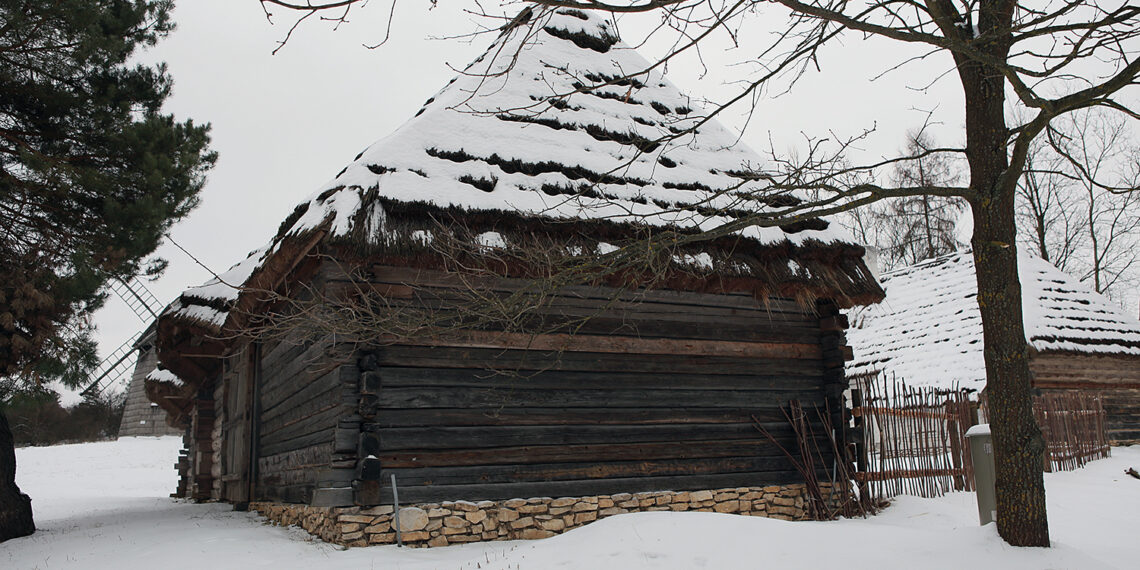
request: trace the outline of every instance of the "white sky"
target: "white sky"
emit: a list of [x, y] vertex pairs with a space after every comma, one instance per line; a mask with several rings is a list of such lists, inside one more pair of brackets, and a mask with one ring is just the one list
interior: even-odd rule
[[[362, 46], [382, 39], [387, 4], [378, 2], [355, 12], [351, 23], [336, 29], [314, 19], [302, 25], [279, 54], [271, 54], [293, 19], [282, 10], [271, 27], [256, 0], [180, 0], [173, 15], [179, 29], [142, 58], [147, 61], [166, 61], [176, 85], [165, 109], [180, 118], [212, 123], [213, 147], [221, 156], [201, 195], [201, 206], [171, 231], [173, 238], [215, 272], [223, 271], [269, 240], [294, 205], [336, 174], [363, 148], [397, 128], [493, 39], [482, 35], [471, 41], [430, 39], [478, 30], [477, 19], [461, 12], [467, 2], [442, 2], [429, 13], [426, 2], [400, 2], [389, 43], [373, 51]], [[898, 46], [851, 37], [822, 54], [821, 73], [810, 72], [789, 96], [760, 100], [742, 140], [760, 151], [772, 140], [779, 151], [800, 140], [800, 132], [815, 136], [850, 135], [870, 127], [878, 130], [865, 149], [870, 158], [893, 153], [902, 147], [906, 130], [921, 124], [928, 109], [943, 123], [933, 131], [941, 143], [960, 143], [962, 129], [960, 89], [952, 73], [927, 90], [919, 90], [951, 68], [948, 56], [919, 61], [876, 80], [871, 80], [902, 60]], [[670, 65], [669, 78], [694, 97], [722, 98], [733, 92], [725, 80], [749, 69], [731, 65], [754, 52], [773, 16], [762, 13], [752, 18], [737, 50], [707, 46], [702, 55], [710, 70], [704, 76], [693, 58]], [[175, 247], [164, 245], [157, 253], [171, 262], [163, 278], [148, 285], [163, 304], [172, 300], [185, 288], [205, 281], [211, 275]], [[144, 326], [119, 299], [112, 297], [94, 319], [100, 330], [101, 354], [107, 354]], [[618, 23], [628, 44], [653, 21], [653, 17], [625, 18]], [[730, 128], [742, 128], [746, 107], [721, 118]], [[652, 59], [654, 45], [640, 51]]]

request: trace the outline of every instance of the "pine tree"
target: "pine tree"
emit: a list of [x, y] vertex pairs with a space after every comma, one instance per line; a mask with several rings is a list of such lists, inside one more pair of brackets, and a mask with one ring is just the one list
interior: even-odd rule
[[[50, 376], [75, 381], [82, 376], [76, 365], [66, 366], [67, 357], [91, 356], [89, 331], [82, 319], [102, 303], [101, 288], [108, 279], [161, 270], [161, 264], [146, 261], [170, 225], [190, 212], [216, 155], [208, 150], [208, 127], [175, 120], [160, 109], [173, 84], [164, 67], [127, 64], [136, 48], [152, 45], [172, 30], [171, 0], [0, 0], [0, 376], [23, 381]], [[0, 541], [34, 532], [28, 498], [16, 489], [14, 451], [6, 420], [0, 413]]]

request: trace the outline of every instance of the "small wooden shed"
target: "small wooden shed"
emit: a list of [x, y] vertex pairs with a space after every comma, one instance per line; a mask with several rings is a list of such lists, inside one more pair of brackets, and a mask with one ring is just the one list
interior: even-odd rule
[[[887, 295], [883, 303], [858, 310], [848, 336], [855, 358], [848, 366], [849, 377], [886, 373], [913, 386], [984, 390], [986, 382], [983, 339], [972, 252], [964, 250], [883, 274], [880, 279]], [[1098, 395], [1106, 412], [1108, 438], [1117, 444], [1140, 443], [1140, 323], [1116, 304], [1040, 258], [1021, 252], [1018, 257], [1019, 278], [1022, 288], [1024, 325], [1029, 345], [1033, 386], [1042, 391], [1081, 391]]]
[[[163, 369], [152, 376], [147, 390], [177, 424], [189, 427], [182, 493], [189, 497], [317, 506], [388, 505], [394, 475], [402, 502], [414, 505], [540, 497], [583, 497], [588, 509], [623, 493], [801, 485], [803, 481], [781, 450], [756, 428], [764, 427], [791, 451], [797, 447], [780, 408], [793, 399], [842, 419], [845, 347], [841, 309], [881, 299], [882, 292], [861, 259], [864, 251], [820, 220], [745, 230], [668, 252], [664, 270], [651, 277], [628, 271], [584, 285], [557, 287], [531, 316], [534, 330], [480, 329], [419, 338], [383, 339], [345, 355], [333, 337], [296, 344], [243, 337], [250, 319], [268, 310], [266, 290], [284, 299], [344, 287], [350, 273], [396, 309], [430, 306], [446, 312], [474, 278], [486, 292], [508, 296], [551, 274], [552, 268], [516, 251], [558, 251], [580, 260], [598, 257], [633, 239], [668, 229], [686, 233], [799, 202], [793, 194], [772, 195], [742, 172], [762, 160], [703, 112], [616, 36], [610, 21], [573, 10], [540, 10], [527, 25], [505, 30], [486, 52], [393, 134], [365, 149], [337, 177], [300, 204], [268, 245], [213, 281], [187, 291], [160, 317], [158, 349]], [[764, 511], [757, 498], [718, 499], [730, 512]], [[517, 536], [487, 523], [478, 523], [484, 538]], [[473, 246], [459, 255], [440, 247], [443, 238]], [[352, 544], [369, 539], [349, 530], [337, 540]], [[684, 503], [712, 510], [712, 494]], [[418, 539], [436, 541], [443, 536], [437, 528]], [[460, 270], [479, 265], [478, 277]]]

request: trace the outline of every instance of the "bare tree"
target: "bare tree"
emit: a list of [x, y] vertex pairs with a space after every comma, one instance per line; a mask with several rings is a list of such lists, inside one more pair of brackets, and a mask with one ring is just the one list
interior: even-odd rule
[[1042, 138], [1034, 142], [1026, 160], [1026, 168], [1018, 187], [1017, 227], [1023, 243], [1031, 251], [1066, 272], [1072, 260], [1077, 257], [1085, 226], [1081, 210], [1079, 197], [1072, 191], [1071, 181], [1065, 173], [1063, 159], [1051, 150], [1046, 140]]
[[[860, 238], [880, 249], [880, 262], [885, 270], [912, 264], [957, 250], [960, 245], [956, 236], [956, 227], [959, 219], [966, 209], [966, 203], [962, 198], [924, 195], [891, 198], [848, 212]], [[923, 156], [915, 160], [896, 164], [891, 175], [891, 182], [898, 187], [945, 187], [958, 185], [961, 180], [961, 164], [948, 154], [924, 155], [925, 151], [935, 146], [931, 137], [924, 129], [909, 133], [904, 156]]]
[[1046, 260], [1090, 284], [1093, 289], [1127, 304], [1125, 288], [1135, 284], [1137, 264], [1135, 252], [1140, 242], [1140, 193], [1134, 191], [1140, 184], [1137, 170], [1140, 148], [1132, 137], [1129, 121], [1119, 113], [1107, 110], [1087, 109], [1069, 115], [1056, 122], [1035, 146], [1028, 159], [1029, 164], [1018, 190], [1018, 222], [1023, 241]]
[[[960, 197], [970, 203], [974, 225], [973, 246], [984, 335], [989, 398], [997, 462], [997, 520], [1000, 536], [1015, 546], [1049, 545], [1042, 473], [1044, 442], [1032, 414], [1028, 353], [1021, 315], [1021, 292], [1017, 272], [1015, 208], [1017, 189], [1035, 141], [1059, 118], [1084, 109], [1107, 106], [1134, 118], [1140, 117], [1122, 93], [1136, 86], [1140, 69], [1140, 7], [1124, 1], [1050, 0], [1035, 2], [1008, 0], [876, 0], [854, 3], [843, 0], [611, 0], [536, 0], [522, 3], [540, 8], [563, 7], [620, 14], [653, 12], [661, 19], [653, 34], [673, 34], [672, 49], [650, 67], [662, 67], [679, 53], [694, 50], [715, 33], [737, 37], [751, 21], [745, 17], [760, 7], [783, 11], [787, 21], [752, 61], [760, 71], [741, 79], [737, 93], [704, 117], [707, 122], [734, 103], [752, 104], [765, 92], [793, 89], [805, 70], [824, 65], [827, 47], [837, 38], [848, 35], [879, 38], [926, 50], [918, 58], [902, 55], [895, 68], [914, 60], [926, 61], [938, 54], [950, 55], [964, 98], [964, 147], [927, 149], [916, 156], [906, 156], [850, 167], [846, 155], [858, 137], [808, 139], [807, 150], [799, 158], [776, 153], [751, 176], [769, 182], [768, 193], [805, 190], [820, 198], [776, 213], [742, 218], [706, 233], [708, 239], [732, 233], [748, 225], [772, 225], [854, 208], [885, 198], [924, 195]], [[970, 180], [963, 186], [880, 184], [882, 169], [936, 155], [965, 156]], [[350, 8], [364, 5], [364, 0], [341, 0], [316, 3], [287, 0], [258, 0], [262, 6], [293, 10], [305, 17], [327, 11], [333, 21], [343, 21]], [[1013, 94], [1013, 105], [1025, 109], [1025, 120], [1010, 124], [1006, 117], [1007, 94]], [[684, 133], [670, 134], [657, 143], [677, 143]], [[647, 70], [631, 70], [625, 79]]]
[[1067, 176], [1073, 183], [1073, 190], [1079, 197], [1084, 226], [1085, 262], [1080, 264], [1081, 280], [1090, 280], [1096, 292], [1107, 292], [1126, 275], [1136, 262], [1135, 248], [1140, 242], [1140, 192], [1134, 192], [1140, 184], [1136, 164], [1140, 157], [1140, 147], [1130, 140], [1128, 123], [1116, 113], [1091, 110], [1083, 110], [1065, 117], [1048, 131], [1049, 145], [1067, 167]]

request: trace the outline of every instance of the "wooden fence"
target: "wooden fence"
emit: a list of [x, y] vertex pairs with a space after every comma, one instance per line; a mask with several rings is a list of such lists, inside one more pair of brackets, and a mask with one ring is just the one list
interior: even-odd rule
[[[887, 498], [901, 494], [934, 497], [953, 490], [973, 490], [973, 468], [965, 433], [972, 425], [986, 421], [986, 398], [972, 400], [969, 391], [910, 387], [898, 380], [879, 377], [854, 378], [852, 402], [857, 438], [857, 482], [864, 497]], [[1047, 445], [1044, 471], [1073, 470], [1093, 460], [1109, 456], [1110, 449], [1106, 433], [1106, 414], [1096, 395], [1074, 393], [1048, 393], [1034, 398], [1034, 413]]]
[[[1047, 450], [1044, 468], [1045, 472], [1070, 471], [1081, 467], [1093, 460], [1108, 457], [1110, 453], [1110, 446], [1107, 438], [1106, 413], [1098, 396], [1091, 394], [1075, 392], [1048, 392], [1034, 398], [1034, 415], [1046, 442]], [[984, 417], [988, 417], [986, 399], [983, 394], [980, 400]]]
[[929, 388], [912, 388], [899, 381], [878, 377], [858, 379], [852, 393], [853, 414], [858, 438], [856, 480], [863, 496], [885, 498], [903, 494], [931, 497], [939, 496], [951, 490], [973, 490], [973, 472], [965, 437], [966, 430], [975, 423], [975, 410], [965, 391], [948, 391]]

